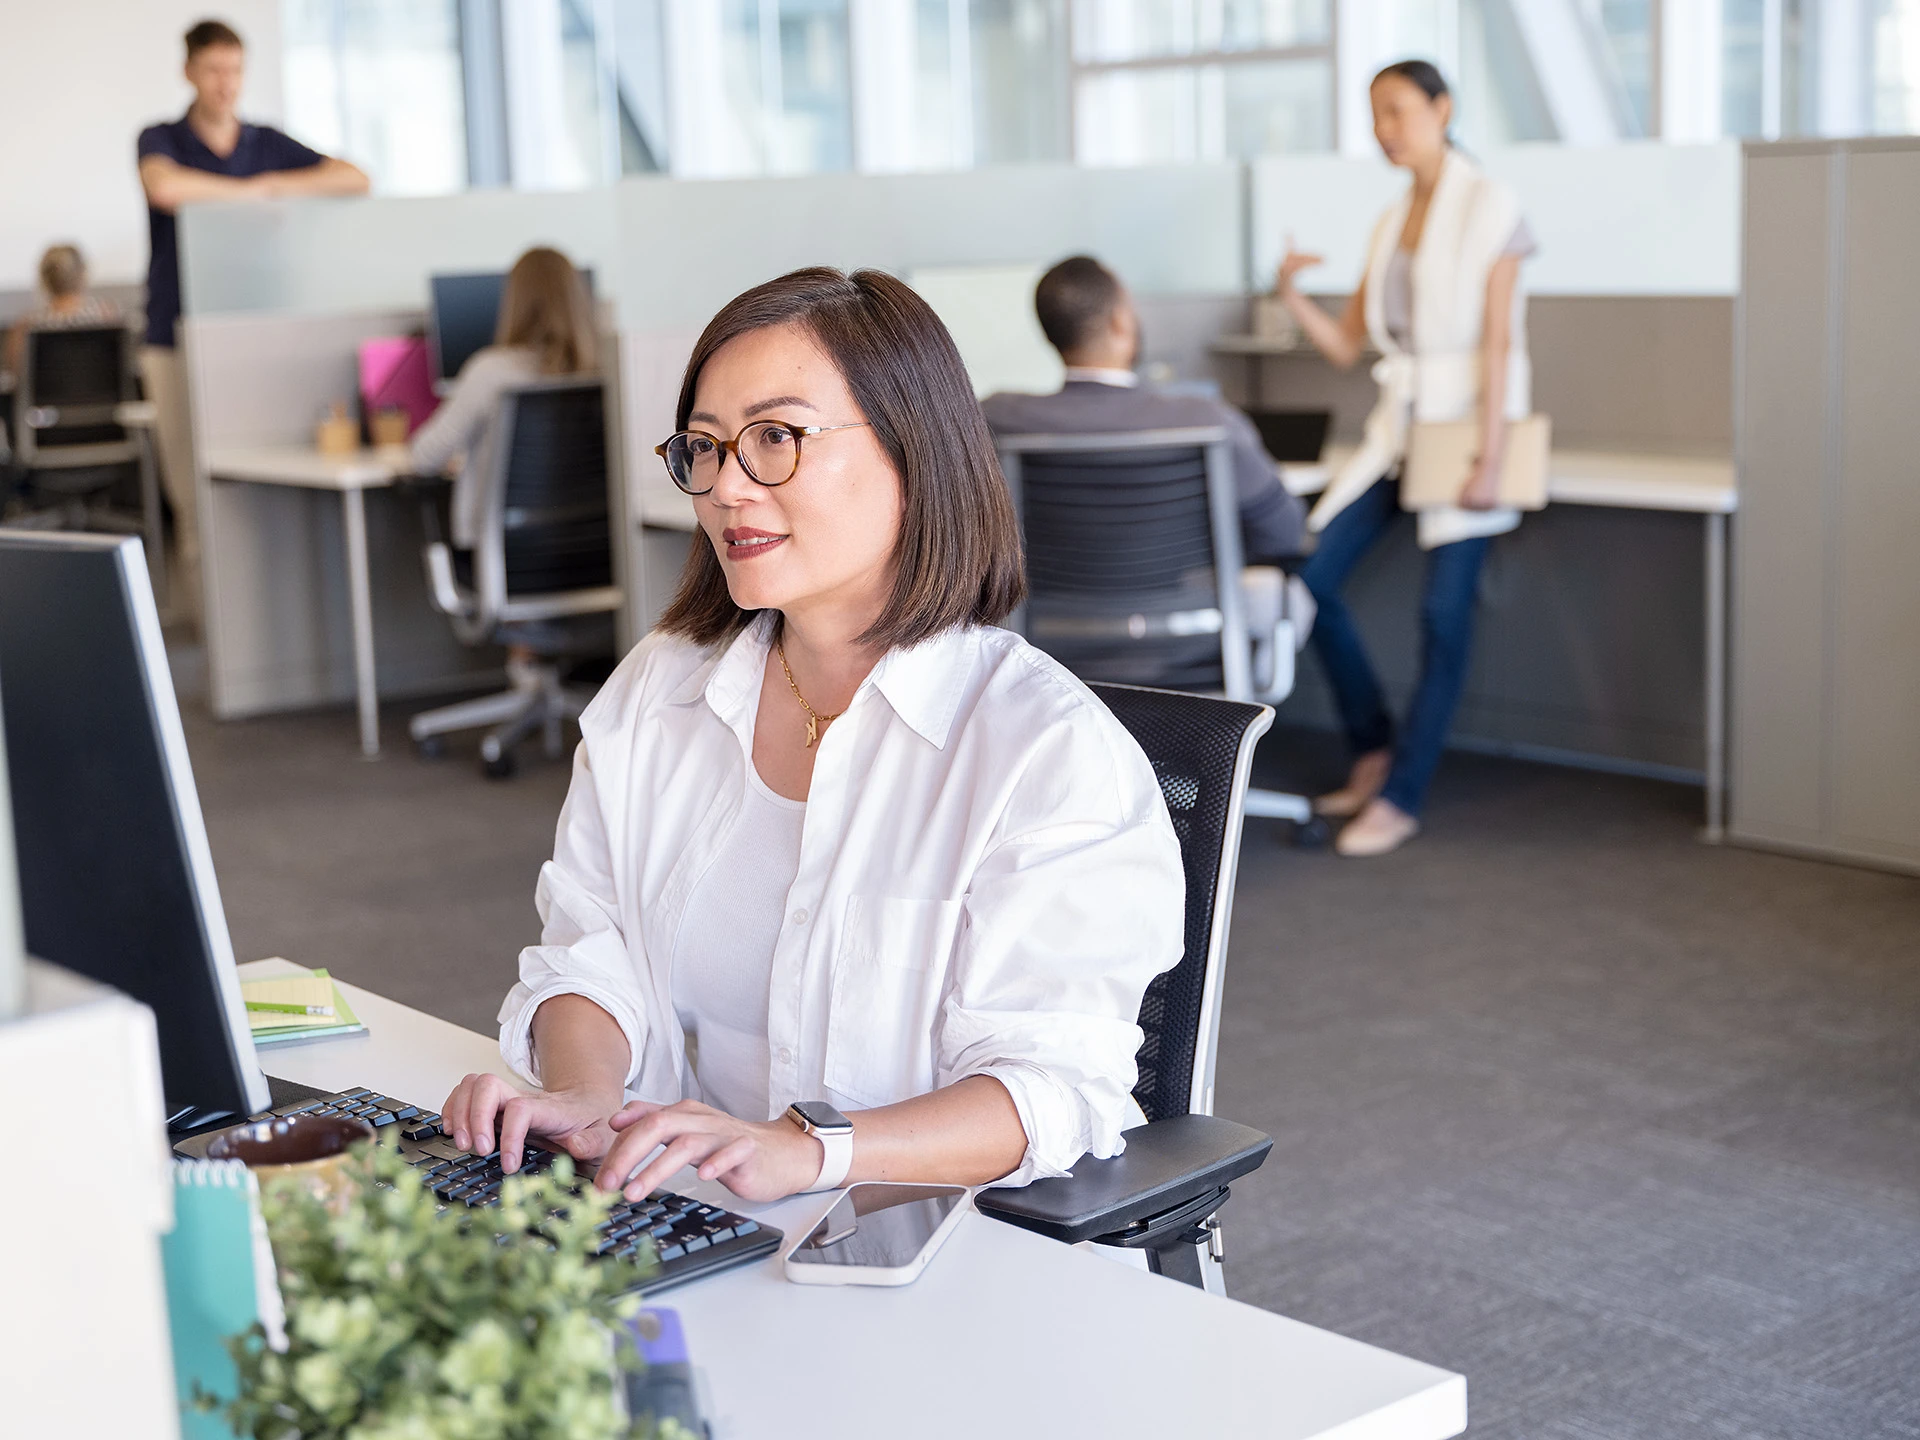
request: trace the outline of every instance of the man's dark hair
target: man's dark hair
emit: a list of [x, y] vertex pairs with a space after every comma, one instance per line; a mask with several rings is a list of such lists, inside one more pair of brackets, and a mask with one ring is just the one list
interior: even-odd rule
[[201, 51], [215, 46], [228, 45], [238, 48], [245, 48], [240, 36], [231, 26], [217, 19], [203, 19], [191, 27], [185, 34], [186, 59], [190, 60]]
[[[1017, 522], [989, 430], [961, 358], [944, 324], [916, 291], [886, 272], [815, 267], [795, 271], [737, 295], [707, 324], [688, 361], [676, 409], [676, 430], [688, 427], [703, 366], [729, 341], [757, 330], [788, 324], [799, 326], [837, 367], [901, 481], [904, 500], [892, 594], [860, 644], [902, 648], [964, 624], [997, 624], [1025, 598], [1024, 564]], [[704, 645], [725, 641], [747, 627], [757, 615], [734, 604], [712, 544], [698, 536], [673, 600], [658, 627]]]
[[1094, 338], [1108, 321], [1122, 294], [1119, 279], [1095, 258], [1079, 254], [1057, 263], [1042, 276], [1035, 289], [1035, 307], [1040, 325], [1050, 343], [1064, 355], [1076, 350]]

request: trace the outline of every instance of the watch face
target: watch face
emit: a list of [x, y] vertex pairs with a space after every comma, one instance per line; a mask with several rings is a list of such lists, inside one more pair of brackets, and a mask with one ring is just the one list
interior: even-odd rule
[[837, 1109], [823, 1101], [800, 1101], [794, 1103], [790, 1108], [810, 1125], [818, 1129], [831, 1132], [851, 1129], [851, 1122]]

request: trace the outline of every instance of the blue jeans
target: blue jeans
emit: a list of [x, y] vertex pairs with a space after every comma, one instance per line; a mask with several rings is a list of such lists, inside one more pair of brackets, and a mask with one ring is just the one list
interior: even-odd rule
[[1335, 516], [1320, 535], [1319, 546], [1300, 574], [1319, 606], [1311, 638], [1332, 687], [1352, 750], [1358, 755], [1393, 747], [1393, 762], [1382, 796], [1408, 815], [1419, 815], [1464, 684], [1470, 653], [1478, 577], [1491, 539], [1482, 537], [1440, 546], [1428, 552], [1421, 612], [1421, 670], [1404, 725], [1398, 734], [1352, 615], [1339, 593], [1354, 565], [1379, 540], [1399, 514], [1396, 478], [1382, 479]]

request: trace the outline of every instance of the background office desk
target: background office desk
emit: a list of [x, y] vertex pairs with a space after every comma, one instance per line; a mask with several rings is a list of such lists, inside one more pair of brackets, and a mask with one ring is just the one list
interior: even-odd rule
[[[661, 1298], [681, 1312], [718, 1440], [734, 1437], [972, 1437], [997, 1433], [1281, 1440], [1365, 1436], [1372, 1440], [1443, 1440], [1466, 1427], [1464, 1377], [1051, 1242], [978, 1215], [969, 1215], [922, 1279], [903, 1289], [804, 1287], [786, 1283], [774, 1258], [685, 1287]], [[315, 1086], [369, 1085], [382, 1092], [436, 1104], [468, 1072], [506, 1072], [494, 1041], [354, 987], [345, 986], [367, 1035], [264, 1052], [264, 1064], [275, 1075]], [[828, 1197], [801, 1197], [753, 1208], [683, 1171], [675, 1186], [760, 1215], [795, 1239], [826, 1209]], [[286, 962], [263, 961], [240, 967], [246, 976], [272, 972]]]
[[[429, 694], [473, 685], [498, 666], [498, 651], [460, 646], [444, 617], [430, 607], [420, 556], [422, 536], [414, 506], [384, 505], [370, 518], [365, 492], [387, 489], [406, 471], [405, 451], [398, 447], [329, 457], [304, 444], [219, 445], [206, 452], [203, 535], [209, 670], [214, 713], [224, 719], [355, 698], [361, 752], [378, 756], [380, 694]], [[341, 630], [350, 635], [350, 680], [339, 663]]]
[[364, 756], [379, 754], [378, 704], [371, 585], [364, 497], [365, 489], [389, 487], [405, 469], [405, 449], [365, 450], [346, 455], [328, 455], [306, 446], [260, 446], [217, 450], [208, 455], [206, 467], [211, 480], [290, 486], [336, 493], [339, 497], [345, 542], [360, 742]]
[[[1705, 839], [1716, 844], [1723, 838], [1725, 821], [1728, 648], [1727, 604], [1728, 518], [1738, 507], [1733, 461], [1719, 458], [1556, 449], [1551, 456], [1548, 492], [1552, 504], [1689, 513], [1704, 517], [1705, 679], [1703, 709], [1706, 804]], [[1337, 445], [1317, 464], [1283, 464], [1278, 467], [1286, 486], [1298, 496], [1317, 495], [1349, 456], [1352, 448]]]

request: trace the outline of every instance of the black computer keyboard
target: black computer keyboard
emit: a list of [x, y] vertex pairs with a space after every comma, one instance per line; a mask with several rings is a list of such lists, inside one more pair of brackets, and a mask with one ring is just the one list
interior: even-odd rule
[[[639, 1202], [617, 1202], [603, 1226], [596, 1255], [632, 1257], [648, 1242], [655, 1247], [660, 1264], [638, 1287], [649, 1294], [764, 1256], [778, 1248], [783, 1234], [744, 1216], [673, 1192], [655, 1191]], [[381, 1141], [396, 1144], [440, 1202], [442, 1213], [497, 1205], [505, 1176], [497, 1150], [483, 1156], [461, 1150], [440, 1126], [439, 1114], [358, 1086], [346, 1090], [278, 1105], [254, 1119], [306, 1114], [351, 1116], [371, 1124]], [[530, 1146], [525, 1150], [520, 1174], [537, 1175], [552, 1167], [556, 1154]]]

